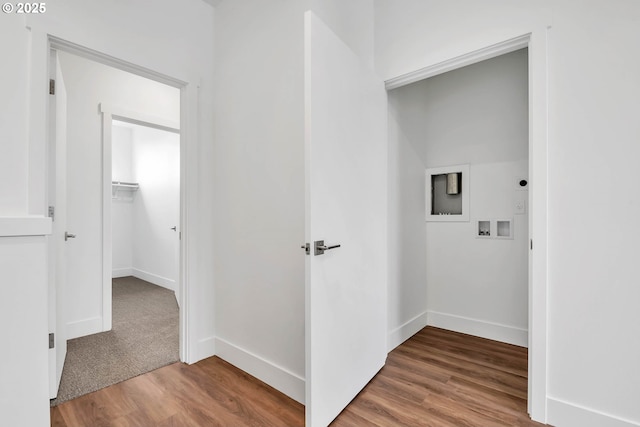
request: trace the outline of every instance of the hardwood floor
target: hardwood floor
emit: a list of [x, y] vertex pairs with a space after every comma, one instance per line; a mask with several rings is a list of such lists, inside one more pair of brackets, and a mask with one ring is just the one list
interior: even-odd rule
[[304, 406], [219, 358], [213, 357], [192, 365], [176, 363], [64, 403], [51, 409], [52, 427], [109, 427], [229, 426], [304, 426]]
[[[355, 426], [501, 427], [508, 426], [543, 426], [529, 420], [526, 410], [527, 370], [527, 351], [523, 348], [439, 329], [427, 327], [389, 354], [386, 365], [366, 387], [334, 421], [332, 427]], [[52, 427], [101, 426], [304, 426], [304, 407], [277, 391], [217, 357], [212, 357], [191, 366], [177, 363], [62, 404], [51, 409]]]
[[386, 365], [330, 426], [332, 427], [363, 426], [485, 427], [544, 426], [530, 420], [527, 414], [527, 349], [467, 335], [430, 327], [426, 327], [389, 354]]

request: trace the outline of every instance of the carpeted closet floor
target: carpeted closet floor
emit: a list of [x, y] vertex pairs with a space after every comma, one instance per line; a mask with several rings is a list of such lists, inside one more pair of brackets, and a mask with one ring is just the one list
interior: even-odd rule
[[174, 292], [133, 277], [113, 278], [113, 319], [111, 331], [96, 334], [74, 339], [69, 341], [58, 397], [51, 401], [53, 406], [72, 399], [172, 363], [179, 360], [178, 316], [178, 308]]

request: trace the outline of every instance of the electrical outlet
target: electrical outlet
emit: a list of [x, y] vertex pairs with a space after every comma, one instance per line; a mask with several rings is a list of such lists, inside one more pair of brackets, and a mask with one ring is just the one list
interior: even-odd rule
[[523, 199], [518, 199], [520, 200], [516, 200], [514, 207], [514, 213], [517, 214], [525, 214], [526, 212], [526, 201]]

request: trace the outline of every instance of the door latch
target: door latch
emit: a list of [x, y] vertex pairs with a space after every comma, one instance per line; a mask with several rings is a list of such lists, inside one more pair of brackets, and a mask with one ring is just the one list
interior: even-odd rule
[[306, 255], [310, 255], [310, 244], [308, 243], [306, 243], [300, 247], [303, 249], [305, 249], [305, 251]]

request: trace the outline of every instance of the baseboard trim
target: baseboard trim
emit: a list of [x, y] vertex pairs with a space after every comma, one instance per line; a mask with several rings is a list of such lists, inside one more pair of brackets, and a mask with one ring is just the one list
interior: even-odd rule
[[94, 334], [96, 333], [103, 332], [103, 318], [99, 316], [95, 317], [78, 321], [72, 322], [67, 323], [65, 332], [67, 340], [81, 337]]
[[133, 272], [132, 268], [120, 268], [116, 269], [112, 269], [112, 278], [116, 278], [132, 276]]
[[131, 268], [132, 276], [173, 291], [176, 291], [175, 281], [158, 275], [135, 268]]
[[392, 331], [388, 335], [388, 343], [387, 341], [388, 352], [390, 352], [422, 329], [428, 324], [427, 312], [423, 312], [403, 324]]
[[216, 355], [226, 361], [273, 387], [295, 400], [303, 404], [305, 400], [305, 379], [259, 356], [239, 347], [220, 338], [215, 338], [215, 345]]
[[557, 399], [553, 398], [547, 398], [547, 423], [559, 427], [639, 427], [640, 423], [624, 419], [608, 414]]
[[211, 336], [212, 337], [205, 338], [198, 341], [197, 345], [196, 354], [194, 359], [198, 361], [214, 356], [216, 353], [216, 346], [215, 348], [216, 341], [215, 337]]
[[496, 323], [449, 314], [432, 311], [427, 311], [427, 325], [449, 330], [481, 337], [493, 340], [507, 343], [523, 347], [528, 347], [528, 330]]

